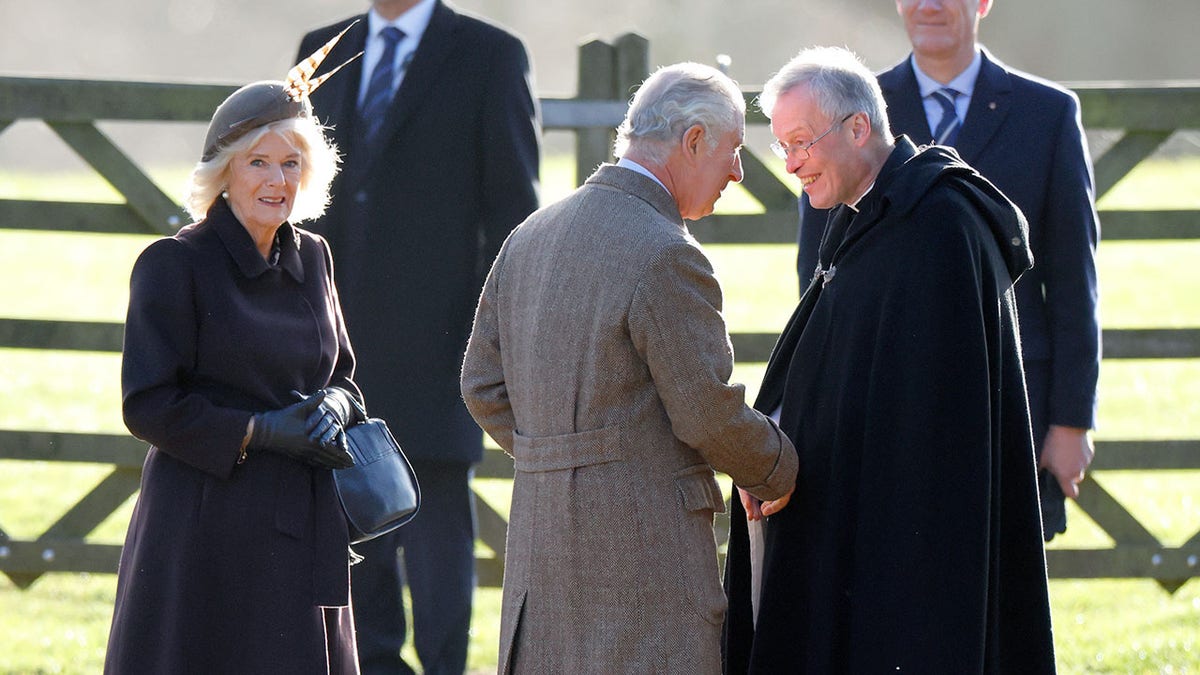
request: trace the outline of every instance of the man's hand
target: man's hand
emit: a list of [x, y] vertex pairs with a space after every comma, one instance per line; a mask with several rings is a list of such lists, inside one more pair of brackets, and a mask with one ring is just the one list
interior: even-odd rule
[[739, 487], [736, 488], [747, 516], [747, 521], [756, 521], [775, 514], [782, 510], [789, 502], [795, 488], [793, 487], [787, 494], [777, 499], [764, 502]]
[[1044, 439], [1039, 468], [1045, 468], [1056, 478], [1065, 496], [1076, 500], [1080, 492], [1078, 487], [1094, 457], [1094, 447], [1088, 429], [1051, 425]]

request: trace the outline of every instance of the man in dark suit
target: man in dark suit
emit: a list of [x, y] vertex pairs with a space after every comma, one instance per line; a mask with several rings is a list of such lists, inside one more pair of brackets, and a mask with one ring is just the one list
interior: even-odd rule
[[[324, 63], [338, 65], [361, 50], [365, 53], [312, 95], [313, 107], [345, 157], [335, 184], [330, 212], [314, 229], [328, 236], [333, 250], [337, 283], [358, 364], [357, 375], [370, 414], [386, 419], [412, 462], [422, 489], [422, 510], [413, 521], [393, 534], [355, 547], [366, 559], [352, 568], [352, 592], [363, 673], [413, 672], [399, 655], [406, 631], [401, 591], [405, 578], [412, 598], [414, 644], [425, 673], [462, 673], [465, 667], [474, 580], [474, 509], [469, 484], [473, 465], [482, 458], [482, 433], [463, 405], [458, 385], [461, 362], [483, 278], [507, 234], [537, 207], [540, 122], [526, 50], [518, 38], [487, 22], [458, 13], [439, 0], [374, 0], [370, 12], [308, 33], [298, 51], [304, 56], [356, 20]], [[403, 572], [396, 550], [403, 549]]]
[[[1094, 427], [1097, 382], [1101, 355], [1095, 251], [1099, 236], [1091, 164], [1081, 124], [1078, 98], [1060, 86], [1005, 66], [978, 44], [978, 25], [991, 9], [993, 0], [896, 0], [913, 48], [911, 57], [877, 76], [887, 103], [893, 134], [906, 134], [918, 142], [952, 145], [964, 160], [990, 180], [1021, 208], [1028, 220], [1035, 265], [1016, 285], [1022, 345], [1033, 431], [1039, 459], [1044, 536], [1047, 541], [1066, 529], [1064, 494], [1074, 499], [1094, 452], [1089, 430]], [[802, 198], [798, 266], [802, 292], [812, 278], [827, 217]]]

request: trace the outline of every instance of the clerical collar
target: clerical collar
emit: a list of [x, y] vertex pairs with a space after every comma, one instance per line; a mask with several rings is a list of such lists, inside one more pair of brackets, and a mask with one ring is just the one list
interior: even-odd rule
[[858, 206], [862, 201], [871, 191], [875, 185], [874, 180], [861, 195], [851, 203], [846, 204], [847, 207], [856, 213], [860, 212]]
[[[811, 283], [815, 284], [816, 280], [821, 279], [822, 287], [828, 285], [836, 275], [837, 267], [831, 262], [827, 268], [822, 266], [822, 258], [825, 253], [827, 240], [834, 250], [830, 255], [830, 258], [836, 257], [836, 252], [849, 235], [850, 229], [853, 224], [854, 215], [848, 215], [842, 222], [846, 223], [845, 228], [835, 233], [836, 241], [829, 241], [830, 237], [833, 217], [827, 223], [818, 250], [818, 260]], [[875, 187], [876, 181], [872, 182], [860, 196], [852, 202], [842, 204], [855, 215], [860, 212], [859, 205]]]

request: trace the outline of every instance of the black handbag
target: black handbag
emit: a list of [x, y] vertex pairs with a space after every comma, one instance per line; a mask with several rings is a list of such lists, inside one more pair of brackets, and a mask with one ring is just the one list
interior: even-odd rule
[[378, 418], [370, 418], [345, 430], [349, 451], [355, 461], [355, 466], [333, 471], [335, 486], [347, 520], [351, 544], [361, 543], [392, 531], [406, 523], [414, 517], [420, 507], [420, 491], [418, 482], [409, 462], [384, 421]]

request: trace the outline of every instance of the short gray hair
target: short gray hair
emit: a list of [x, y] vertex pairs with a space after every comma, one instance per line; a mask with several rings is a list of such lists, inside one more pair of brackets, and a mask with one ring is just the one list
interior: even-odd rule
[[715, 68], [692, 62], [685, 62], [660, 68], [643, 82], [633, 97], [625, 119], [617, 129], [615, 155], [621, 158], [631, 146], [654, 161], [665, 162], [672, 144], [680, 140], [687, 129], [698, 124], [704, 129], [710, 152], [716, 148], [721, 135], [744, 126], [745, 100], [736, 82]]
[[821, 112], [831, 119], [838, 119], [852, 113], [863, 112], [868, 116], [873, 130], [889, 143], [893, 140], [889, 127], [885, 102], [876, 77], [852, 51], [838, 47], [814, 47], [803, 50], [767, 81], [758, 100], [760, 108], [769, 119], [779, 98], [799, 86], [808, 85]]
[[297, 149], [302, 157], [300, 183], [288, 222], [294, 223], [322, 216], [330, 200], [329, 190], [332, 181], [338, 170], [339, 159], [336, 147], [328, 141], [321, 126], [313, 118], [303, 117], [275, 121], [257, 128], [227, 145], [221, 147], [211, 159], [196, 164], [185, 187], [184, 204], [191, 217], [198, 221], [203, 219], [214, 202], [227, 187], [230, 173], [230, 164], [235, 156], [254, 147], [268, 133], [278, 133]]

